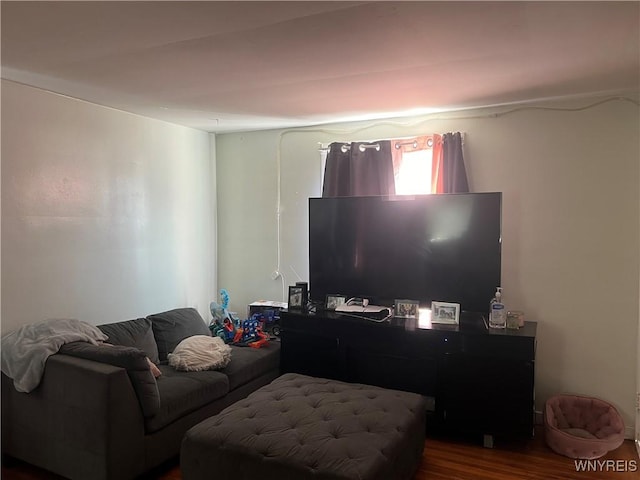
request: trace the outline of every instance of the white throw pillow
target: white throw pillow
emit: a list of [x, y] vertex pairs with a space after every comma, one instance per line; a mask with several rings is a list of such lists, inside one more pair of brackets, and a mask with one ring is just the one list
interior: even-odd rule
[[211, 370], [223, 368], [227, 366], [231, 359], [231, 347], [225, 344], [221, 338], [202, 335], [194, 335], [183, 340], [177, 345], [173, 352], [167, 355], [169, 365], [180, 371], [194, 371]]

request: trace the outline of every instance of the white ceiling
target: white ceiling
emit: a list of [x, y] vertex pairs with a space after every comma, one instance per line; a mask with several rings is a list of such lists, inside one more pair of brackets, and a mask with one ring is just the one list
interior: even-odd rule
[[606, 93], [636, 92], [640, 90], [640, 2], [258, 2], [1, 2], [2, 77], [106, 106], [213, 132], [242, 131], [300, 126], [355, 119], [390, 117], [410, 109], [453, 109], [531, 101], [538, 99]]

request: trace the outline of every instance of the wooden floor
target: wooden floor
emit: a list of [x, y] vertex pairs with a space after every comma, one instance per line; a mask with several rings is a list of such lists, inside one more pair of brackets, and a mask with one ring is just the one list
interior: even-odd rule
[[[616, 450], [599, 459], [601, 467], [596, 471], [577, 471], [575, 460], [555, 454], [544, 443], [542, 432], [538, 432], [534, 439], [520, 444], [502, 444], [498, 442], [492, 449], [483, 448], [478, 441], [465, 441], [458, 439], [427, 438], [422, 462], [413, 480], [510, 480], [514, 479], [537, 480], [636, 480], [640, 479], [640, 464], [633, 441], [628, 440]], [[2, 465], [1, 476], [2, 480], [60, 480], [60, 477], [19, 462], [13, 462], [10, 467]], [[176, 459], [145, 478], [148, 480], [181, 480], [181, 473]]]
[[[422, 462], [414, 480], [508, 480], [516, 479], [537, 480], [587, 480], [591, 479], [608, 480], [640, 480], [640, 464], [634, 443], [630, 440], [625, 441], [622, 446], [599, 459], [603, 466], [597, 471], [577, 471], [575, 460], [557, 454], [547, 447], [541, 430], [533, 440], [519, 444], [496, 444], [493, 449], [484, 448], [477, 442], [447, 441], [440, 439], [429, 438], [426, 443]], [[605, 464], [605, 460], [614, 460]]]

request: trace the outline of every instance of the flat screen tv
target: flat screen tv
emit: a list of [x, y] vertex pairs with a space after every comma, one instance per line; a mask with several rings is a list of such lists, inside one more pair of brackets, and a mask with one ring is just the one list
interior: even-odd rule
[[411, 196], [309, 198], [309, 286], [311, 300], [322, 304], [328, 294], [368, 298], [371, 304], [391, 306], [396, 299], [418, 300], [421, 307], [429, 308], [432, 301], [460, 303], [462, 311], [486, 312], [501, 278], [501, 193], [442, 194]]

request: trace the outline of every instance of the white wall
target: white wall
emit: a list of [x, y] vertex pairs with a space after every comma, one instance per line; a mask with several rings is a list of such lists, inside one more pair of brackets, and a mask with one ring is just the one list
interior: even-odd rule
[[[506, 114], [507, 109], [480, 110], [384, 122], [335, 125], [308, 129], [218, 135], [217, 144], [219, 214], [218, 284], [231, 292], [231, 308], [244, 313], [248, 302], [259, 299], [284, 300], [284, 287], [297, 281], [296, 273], [307, 280], [307, 197], [320, 195], [321, 168], [317, 142], [387, 138], [434, 132], [464, 131], [466, 162], [472, 191], [503, 191], [503, 285], [507, 307], [524, 310], [528, 319], [538, 321], [538, 342], [536, 376], [537, 410], [555, 392], [571, 392], [599, 396], [616, 404], [624, 417], [630, 439], [633, 431], [636, 376], [638, 368], [639, 278], [639, 193], [640, 125], [637, 104], [619, 99], [584, 109], [600, 99], [585, 99], [561, 103], [547, 103], [544, 109], [522, 109]], [[277, 204], [281, 212], [280, 247], [281, 261], [278, 266]], [[284, 280], [272, 280], [270, 276], [276, 267], [285, 274]]]
[[[637, 357], [636, 364], [637, 368], [636, 379], [636, 405], [635, 428], [635, 444], [638, 455], [640, 458], [640, 279], [639, 281], [639, 291], [638, 295], [639, 307], [639, 324], [637, 342]], [[640, 242], [637, 249], [640, 250]], [[640, 176], [638, 182], [640, 185]], [[640, 213], [640, 207], [639, 209], [639, 215]], [[640, 216], [639, 218], [639, 224], [640, 222]], [[640, 195], [639, 200], [640, 202]]]
[[278, 179], [276, 165], [278, 138], [274, 132], [256, 132], [245, 134], [216, 136], [217, 147], [216, 158], [222, 157], [222, 161], [217, 160], [218, 228], [218, 247], [217, 270], [219, 287], [228, 289], [230, 294], [230, 309], [242, 316], [246, 314], [248, 302], [261, 299], [281, 299], [281, 283], [272, 281], [269, 276], [277, 267], [277, 189]]
[[215, 202], [211, 138], [207, 133], [106, 108], [2, 80], [2, 309], [2, 332], [6, 333], [22, 325], [54, 317], [73, 317], [95, 324], [116, 322], [182, 306], [194, 306], [207, 320], [213, 285], [211, 270], [214, 219], [210, 211]]

